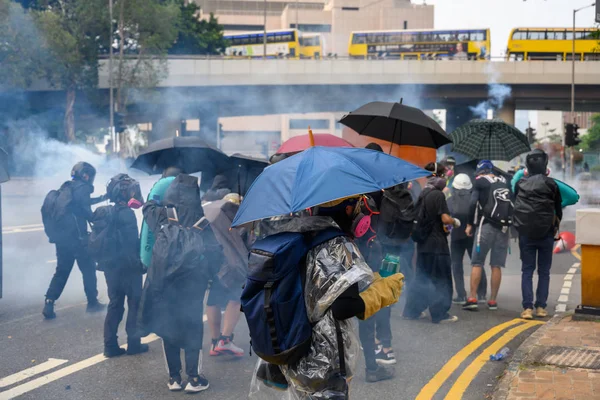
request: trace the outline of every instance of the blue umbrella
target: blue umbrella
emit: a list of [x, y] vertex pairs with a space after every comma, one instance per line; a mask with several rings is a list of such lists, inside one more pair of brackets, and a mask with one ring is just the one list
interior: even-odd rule
[[355, 195], [373, 192], [394, 186], [398, 184], [430, 175], [429, 172], [398, 158], [376, 151], [357, 148], [337, 148], [316, 146], [266, 168], [251, 186], [231, 226], [238, 226], [250, 222], [272, 217], [290, 214], [331, 201]]

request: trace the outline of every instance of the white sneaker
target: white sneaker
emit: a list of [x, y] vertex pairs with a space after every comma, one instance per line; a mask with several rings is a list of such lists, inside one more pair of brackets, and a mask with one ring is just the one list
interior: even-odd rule
[[449, 317], [440, 321], [439, 320], [439, 324], [444, 324], [453, 323], [458, 321], [458, 317], [456, 316], [449, 316]]
[[177, 378], [170, 378], [170, 379], [168, 383], [168, 387], [170, 391], [181, 391], [182, 389], [182, 385], [181, 387], [182, 381], [180, 377]]
[[244, 350], [237, 346], [229, 339], [221, 339], [217, 344], [214, 349], [217, 352], [221, 354], [230, 354], [235, 356], [240, 357], [244, 356]]
[[186, 393], [195, 393], [203, 391], [209, 388], [209, 383], [207, 379], [202, 375], [200, 375], [200, 376], [192, 378], [190, 378], [185, 390]]

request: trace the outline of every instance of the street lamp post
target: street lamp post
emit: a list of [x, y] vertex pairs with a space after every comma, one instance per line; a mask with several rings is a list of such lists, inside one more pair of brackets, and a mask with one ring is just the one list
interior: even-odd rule
[[264, 0], [264, 16], [263, 20], [264, 24], [263, 47], [263, 59], [267, 59], [267, 0]]
[[295, 12], [296, 24], [296, 28], [299, 32], [299, 4], [298, 0], [296, 0], [296, 5], [295, 3], [296, 8]]
[[110, 41], [109, 46], [109, 93], [110, 101], [109, 99], [110, 106], [109, 114], [110, 126], [110, 135], [112, 142], [112, 151], [116, 153], [117, 149], [116, 136], [114, 130], [114, 106], [113, 83], [113, 53], [112, 49], [113, 43], [113, 0], [109, 0], [109, 20], [110, 25], [109, 40]]

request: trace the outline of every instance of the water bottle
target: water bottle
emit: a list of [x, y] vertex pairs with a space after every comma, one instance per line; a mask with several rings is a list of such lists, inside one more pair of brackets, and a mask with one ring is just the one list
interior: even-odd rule
[[388, 253], [383, 260], [379, 273], [380, 273], [380, 276], [384, 278], [398, 273], [400, 260], [400, 257], [392, 254]]
[[496, 354], [494, 354], [490, 355], [490, 360], [493, 361], [498, 361], [502, 360], [507, 357], [510, 351], [511, 350], [507, 347], [504, 347], [501, 351]]

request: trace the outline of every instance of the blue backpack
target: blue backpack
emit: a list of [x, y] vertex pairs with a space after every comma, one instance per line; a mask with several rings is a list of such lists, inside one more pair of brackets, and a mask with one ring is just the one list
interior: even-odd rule
[[253, 246], [249, 256], [248, 275], [241, 297], [241, 305], [249, 327], [252, 348], [259, 357], [270, 363], [280, 365], [293, 365], [309, 352], [311, 343], [312, 325], [308, 317], [304, 299], [305, 257], [309, 250], [333, 238], [345, 235], [341, 230], [329, 229], [315, 233], [316, 235], [286, 232], [273, 235], [257, 241]]

